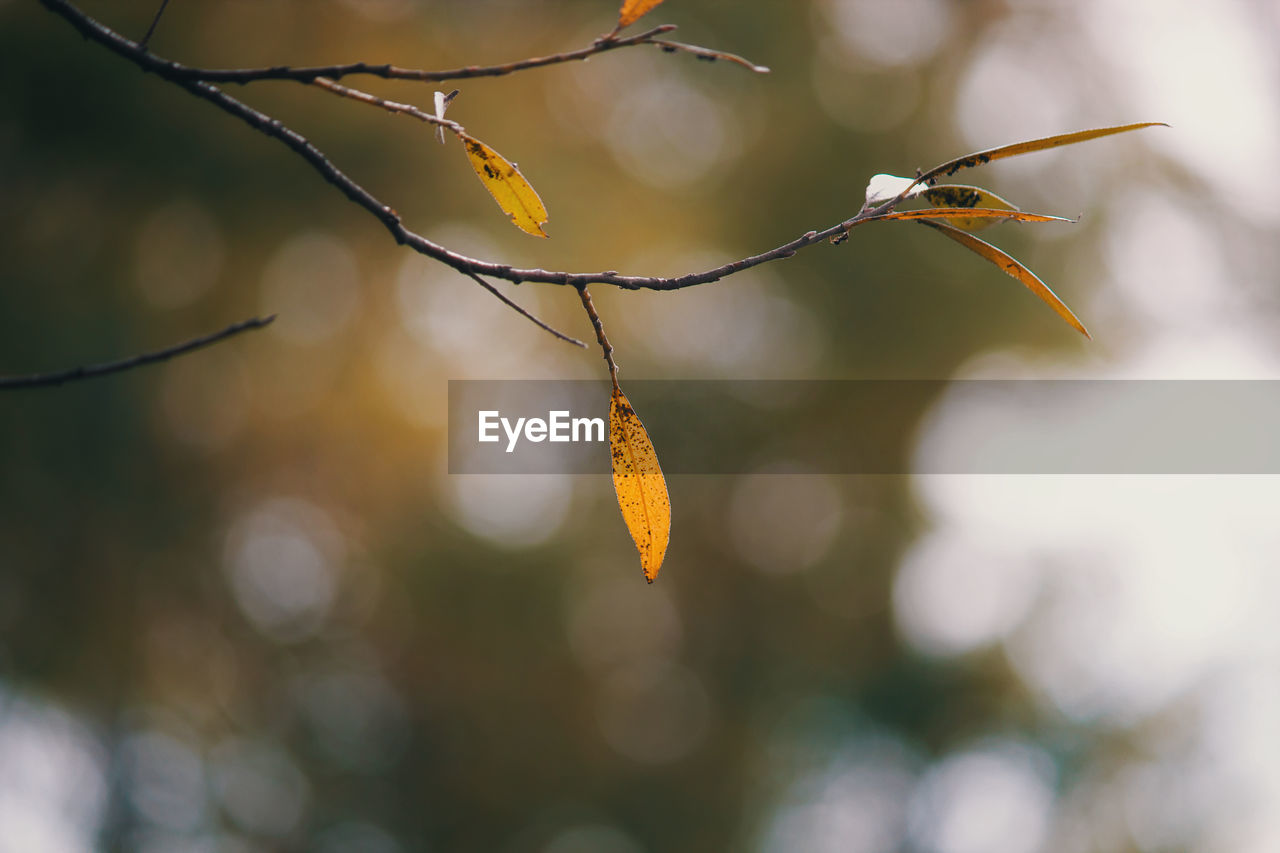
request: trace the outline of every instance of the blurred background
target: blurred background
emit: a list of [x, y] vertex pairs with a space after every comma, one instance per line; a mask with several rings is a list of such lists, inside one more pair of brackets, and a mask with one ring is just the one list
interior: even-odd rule
[[[0, 374], [54, 370], [155, 349], [256, 314], [279, 313], [275, 325], [161, 366], [59, 388], [0, 395], [0, 851], [545, 851], [551, 853], [730, 850], [973, 853], [1280, 850], [1279, 482], [1270, 477], [835, 477], [769, 457], [751, 475], [670, 478], [676, 525], [661, 579], [646, 587], [606, 476], [448, 476], [445, 462], [446, 380], [469, 378], [603, 379], [600, 355], [555, 342], [459, 275], [408, 251], [280, 144], [84, 41], [36, 3], [0, 0]], [[823, 0], [782, 3], [670, 0], [640, 24], [679, 23], [681, 39], [749, 56], [772, 74], [638, 48], [501, 79], [465, 81], [449, 115], [519, 165], [550, 208], [549, 241], [534, 240], [507, 224], [453, 142], [441, 149], [427, 126], [300, 85], [270, 81], [228, 91], [297, 129], [428, 238], [484, 258], [554, 269], [679, 273], [755, 253], [854, 214], [872, 173], [908, 174], [968, 151], [1093, 126], [1160, 119], [1173, 125], [993, 165], [965, 175], [1031, 210], [1084, 218], [1077, 226], [997, 226], [986, 234], [1042, 275], [1094, 332], [1088, 343], [1010, 278], [927, 230], [887, 224], [715, 284], [670, 294], [594, 291], [626, 378], [1277, 378], [1280, 8], [1273, 1]], [[150, 45], [160, 56], [215, 67], [367, 61], [431, 68], [500, 62], [583, 46], [613, 26], [614, 0], [182, 0], [171, 5]], [[907, 459], [964, 419], [943, 394], [926, 412], [893, 413]], [[526, 284], [507, 293], [577, 337], [591, 336], [573, 291]], [[134, 39], [145, 31], [156, 2], [93, 0], [85, 10]], [[352, 77], [349, 84], [429, 108], [432, 86]]]

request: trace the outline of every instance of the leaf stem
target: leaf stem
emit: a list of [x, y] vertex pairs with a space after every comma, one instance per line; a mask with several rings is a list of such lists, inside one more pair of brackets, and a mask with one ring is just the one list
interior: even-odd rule
[[613, 356], [614, 350], [605, 333], [602, 321], [594, 305], [587, 287], [583, 284], [577, 288], [583, 305], [596, 333], [597, 339], [603, 353], [603, 357], [608, 367], [612, 384], [615, 391], [620, 391], [618, 379], [618, 366]]

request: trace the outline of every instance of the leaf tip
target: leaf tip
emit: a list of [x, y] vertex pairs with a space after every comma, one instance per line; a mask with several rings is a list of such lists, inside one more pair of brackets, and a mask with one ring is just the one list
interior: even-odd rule
[[664, 0], [623, 0], [619, 13], [618, 24], [614, 33], [634, 23], [654, 8], [661, 4]]

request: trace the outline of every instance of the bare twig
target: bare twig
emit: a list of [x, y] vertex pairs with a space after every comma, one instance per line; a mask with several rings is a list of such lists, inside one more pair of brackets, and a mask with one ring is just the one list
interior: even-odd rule
[[456, 134], [464, 133], [464, 128], [459, 124], [424, 111], [412, 105], [392, 101], [340, 84], [329, 78], [318, 77], [310, 81], [311, 84], [337, 95], [379, 107], [394, 114], [405, 114], [443, 129], [447, 129]]
[[162, 0], [154, 16], [148, 29], [138, 44], [140, 48], [145, 49], [155, 31], [162, 16], [170, 0]]
[[58, 372], [11, 377], [0, 377], [0, 389], [6, 390], [51, 387], [74, 381], [112, 374], [170, 359], [219, 342], [243, 332], [265, 327], [275, 321], [275, 314], [264, 318], [251, 318], [234, 324], [218, 332], [188, 340], [179, 344], [160, 350], [138, 355], [118, 361], [95, 365], [77, 367]]
[[602, 321], [595, 308], [588, 290], [585, 284], [577, 288], [583, 305], [596, 333], [597, 339], [603, 353], [603, 357], [609, 369], [611, 381], [615, 390], [619, 390], [618, 375], [618, 367], [613, 355], [614, 350], [605, 333]]
[[[676, 30], [676, 25], [667, 24], [624, 38], [602, 38], [581, 49], [526, 59], [504, 64], [485, 66], [466, 66], [452, 69], [430, 70], [407, 68], [385, 63], [360, 62], [306, 67], [280, 66], [234, 69], [200, 68], [157, 58], [165, 66], [168, 78], [244, 84], [261, 80], [288, 80], [309, 82], [318, 77], [337, 79], [353, 75], [366, 75], [389, 79], [433, 82], [503, 76], [526, 70], [582, 60], [613, 50], [641, 45], [664, 46], [656, 37]], [[681, 45], [677, 49], [692, 53], [721, 54], [706, 48]], [[758, 71], [763, 68], [743, 60], [739, 63]], [[136, 47], [145, 48], [145, 38]]]
[[559, 339], [585, 349], [588, 345], [580, 340], [567, 335], [550, 326], [507, 297], [487, 281], [470, 271], [465, 271], [467, 275], [505, 304], [538, 326]]
[[656, 45], [666, 53], [685, 52], [705, 61], [723, 60], [740, 65], [756, 73], [770, 73], [770, 68], [752, 62], [743, 57], [726, 52], [718, 51], [695, 45], [672, 41], [656, 39], [650, 39], [649, 43]]

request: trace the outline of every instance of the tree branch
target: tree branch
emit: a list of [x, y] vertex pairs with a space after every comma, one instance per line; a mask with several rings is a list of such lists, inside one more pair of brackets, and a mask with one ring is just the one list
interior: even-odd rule
[[[707, 48], [659, 40], [658, 36], [674, 31], [677, 25], [665, 24], [626, 38], [603, 37], [584, 48], [497, 65], [464, 67], [441, 70], [426, 70], [400, 67], [387, 63], [360, 62], [307, 67], [279, 66], [233, 69], [198, 68], [169, 60], [153, 57], [164, 68], [169, 79], [182, 79], [245, 84], [262, 80], [289, 80], [308, 83], [318, 77], [333, 79], [354, 75], [368, 75], [382, 78], [432, 82], [503, 76], [526, 70], [588, 59], [595, 55], [622, 48], [644, 45], [658, 46], [667, 52], [683, 51], [705, 58], [724, 58], [761, 73], [770, 70], [739, 57]], [[143, 40], [135, 45], [138, 52], [143, 54], [151, 33], [150, 29]]]
[[[399, 243], [468, 275], [475, 274], [519, 283], [528, 281], [577, 287], [593, 283], [607, 284], [627, 289], [672, 290], [713, 282], [725, 277], [768, 262], [793, 256], [797, 251], [849, 230], [870, 216], [886, 213], [895, 202], [891, 202], [820, 231], [810, 231], [774, 249], [707, 270], [675, 277], [635, 276], [620, 275], [615, 271], [593, 272], [569, 272], [515, 267], [468, 257], [441, 246], [405, 227], [394, 209], [382, 202], [332, 164], [322, 152], [301, 135], [271, 117], [230, 96], [212, 84], [171, 73], [172, 64], [138, 48], [136, 44], [80, 11], [67, 0], [41, 0], [42, 4], [64, 18], [82, 34], [141, 67], [215, 105], [259, 131], [284, 143], [354, 202], [373, 214]], [[453, 129], [456, 123], [437, 120], [432, 116], [429, 121]]]
[[265, 327], [274, 321], [276, 314], [263, 318], [251, 318], [234, 324], [220, 331], [200, 337], [160, 350], [138, 355], [118, 361], [95, 365], [77, 367], [59, 372], [12, 377], [0, 377], [0, 390], [25, 389], [57, 386], [69, 382], [112, 374], [170, 359], [219, 342], [244, 332]]
[[467, 275], [505, 304], [538, 326], [559, 339], [585, 349], [587, 345], [582, 341], [567, 335], [550, 326], [504, 295], [490, 283], [474, 273], [467, 271]]

